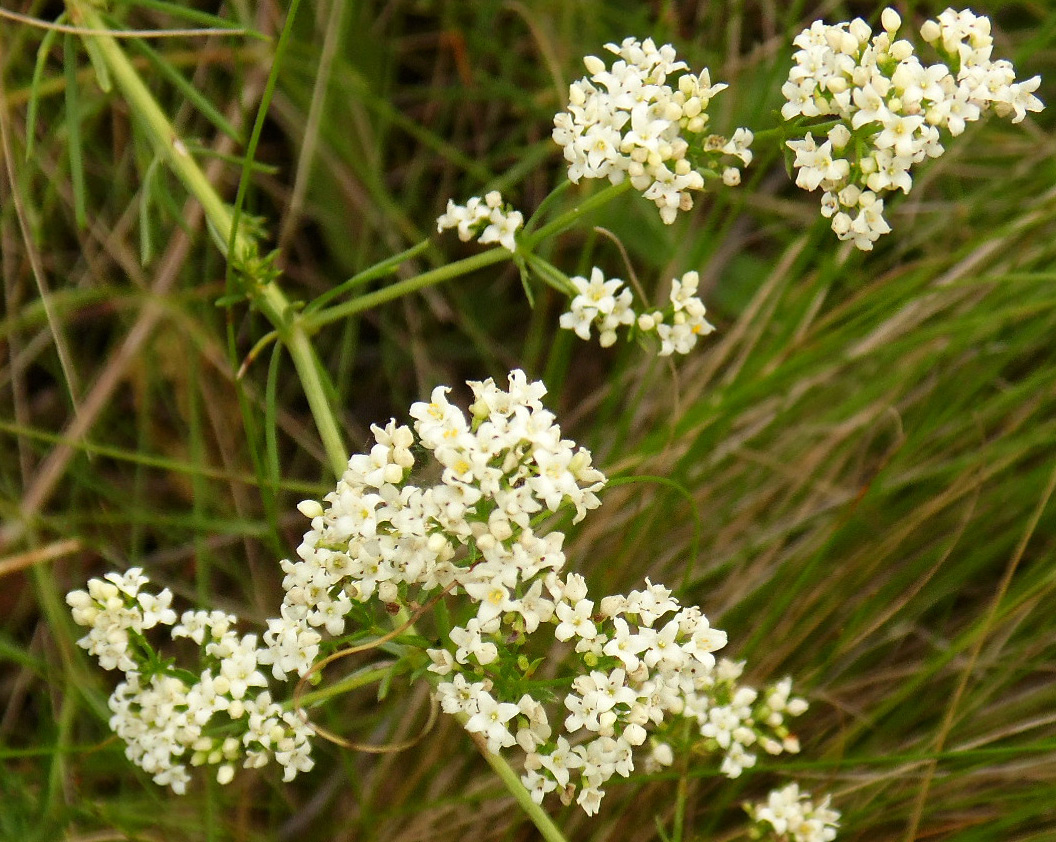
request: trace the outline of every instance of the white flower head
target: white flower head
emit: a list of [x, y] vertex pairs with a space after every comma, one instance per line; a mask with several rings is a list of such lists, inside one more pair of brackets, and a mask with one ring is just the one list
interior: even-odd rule
[[[704, 189], [703, 171], [718, 176], [724, 171], [718, 160], [724, 155], [738, 157], [745, 166], [751, 161], [752, 132], [738, 128], [730, 139], [711, 140], [707, 108], [712, 97], [727, 87], [724, 83], [712, 83], [708, 69], [694, 76], [677, 56], [671, 44], [658, 47], [650, 38], [642, 42], [630, 36], [618, 44], [607, 44], [605, 48], [619, 58], [609, 67], [599, 57], [589, 56], [583, 60], [589, 75], [571, 84], [568, 107], [554, 117], [553, 139], [562, 147], [570, 180], [577, 183], [582, 178], [607, 179], [615, 185], [630, 180], [633, 187], [655, 203], [664, 223], [673, 223], [679, 212], [693, 208], [692, 193]], [[722, 179], [731, 187], [735, 181], [729, 174]]]
[[[820, 144], [808, 132], [805, 138], [787, 142], [795, 154], [796, 184], [806, 190], [823, 189], [822, 212], [839, 238], [867, 251], [891, 227], [883, 216], [883, 193], [898, 190], [908, 193], [912, 186], [911, 167], [943, 153], [942, 136], [955, 136], [989, 110], [1018, 122], [1030, 111], [1041, 111], [1042, 103], [1033, 94], [1040, 79], [1017, 82], [1011, 62], [991, 59], [992, 43], [989, 20], [970, 11], [947, 10], [921, 27], [921, 37], [939, 53], [940, 62], [928, 65], [917, 56], [913, 42], [895, 37], [903, 22], [894, 8], [881, 12], [882, 31], [874, 33], [863, 19], [831, 25], [818, 21], [794, 39], [794, 64], [782, 89], [786, 101], [781, 114], [785, 120], [808, 118], [835, 123]], [[876, 201], [867, 207], [847, 191], [853, 187], [876, 196]]]
[[516, 252], [516, 234], [523, 225], [524, 219], [521, 213], [505, 205], [499, 191], [491, 191], [482, 198], [473, 196], [465, 205], [458, 205], [452, 200], [448, 200], [447, 209], [437, 220], [437, 231], [442, 232], [448, 229], [457, 229], [459, 238], [465, 242], [475, 238], [482, 244], [497, 243], [510, 252]]

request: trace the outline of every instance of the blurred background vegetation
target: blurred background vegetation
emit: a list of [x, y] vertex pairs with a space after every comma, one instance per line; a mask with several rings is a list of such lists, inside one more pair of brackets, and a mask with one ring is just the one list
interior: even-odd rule
[[[648, 288], [697, 268], [717, 333], [677, 368], [626, 344], [604, 351], [555, 328], [563, 302], [544, 290], [529, 310], [513, 266], [482, 272], [322, 330], [315, 341], [334, 382], [350, 447], [434, 387], [523, 368], [546, 381], [565, 434], [590, 447], [610, 476], [670, 476], [693, 497], [651, 481], [614, 487], [565, 549], [599, 593], [630, 589], [650, 575], [702, 607], [759, 684], [791, 674], [813, 707], [799, 722], [803, 754], [727, 782], [708, 758], [611, 787], [597, 819], [547, 802], [571, 840], [658, 840], [671, 824], [679, 775], [687, 780], [686, 839], [744, 839], [741, 803], [792, 777], [844, 811], [842, 840], [1056, 840], [1056, 503], [1056, 166], [1052, 108], [1015, 126], [997, 118], [975, 125], [918, 175], [912, 194], [891, 202], [893, 232], [865, 255], [836, 242], [812, 197], [791, 186], [778, 149], [762, 146], [742, 188], [711, 193], [673, 227], [662, 226], [652, 205], [627, 195], [552, 245], [548, 258], [574, 275], [596, 264], [623, 278], [633, 270]], [[316, 769], [287, 786], [272, 769], [241, 775], [226, 789], [204, 779], [177, 799], [130, 765], [105, 724], [111, 681], [77, 649], [63, 594], [111, 568], [142, 565], [182, 603], [224, 608], [261, 622], [281, 600], [278, 559], [292, 552], [305, 525], [293, 504], [330, 486], [324, 454], [291, 364], [268, 351], [235, 373], [268, 325], [241, 304], [222, 305], [225, 267], [193, 201], [154, 155], [117, 90], [105, 94], [78, 37], [4, 19], [0, 27], [2, 147], [0, 234], [4, 296], [0, 346], [0, 838], [92, 840], [530, 840], [536, 835], [455, 723], [446, 719], [414, 750], [381, 758], [318, 744]], [[774, 127], [794, 35], [813, 20], [878, 19], [881, 6], [840, 2], [572, 0], [320, 0], [300, 7], [255, 161], [246, 210], [266, 220], [290, 296], [306, 300], [429, 235], [446, 202], [495, 189], [529, 213], [563, 176], [550, 124], [586, 55], [630, 34], [673, 43], [688, 64], [732, 85], [712, 103], [715, 130]], [[232, 200], [287, 4], [111, 0], [108, 19], [126, 29], [237, 26], [250, 34], [121, 41], [218, 189]], [[1020, 79], [1042, 73], [1041, 99], [1054, 103], [1056, 14], [1047, 3], [989, 1], [999, 55], [1015, 60]], [[333, 704], [328, 726], [376, 742], [413, 732], [425, 706], [424, 692], [401, 690], [380, 703], [366, 692]], [[446, 235], [399, 271], [410, 274], [475, 252]], [[914, 28], [945, 5], [908, 1], [897, 8]], [[59, 2], [8, 4], [35, 18], [57, 20]]]

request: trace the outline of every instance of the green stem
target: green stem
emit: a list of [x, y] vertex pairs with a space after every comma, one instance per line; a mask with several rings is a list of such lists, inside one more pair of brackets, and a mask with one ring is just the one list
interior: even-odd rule
[[[546, 842], [567, 842], [564, 836], [547, 813], [533, 799], [516, 772], [503, 757], [490, 751], [478, 735], [470, 734], [484, 758], [503, 782], [536, 827]], [[455, 717], [463, 727], [469, 720], [469, 715], [459, 712]]]
[[566, 179], [560, 183], [545, 197], [525, 224], [523, 231], [523, 236], [527, 236], [531, 234], [535, 227], [542, 219], [553, 203], [564, 193], [572, 187], [572, 183]]
[[[423, 273], [335, 306], [305, 313], [303, 319], [306, 328], [310, 333], [328, 324], [345, 319], [387, 302], [427, 287], [441, 283], [485, 267], [514, 257], [513, 253], [500, 246], [476, 255]], [[535, 247], [543, 240], [568, 228], [583, 216], [595, 210], [630, 189], [631, 185], [627, 180], [618, 185], [611, 185], [553, 220], [530, 235], [522, 235], [517, 252], [530, 256]], [[553, 195], [565, 188], [560, 185]]]
[[525, 250], [531, 250], [543, 240], [567, 228], [583, 216], [602, 206], [631, 188], [630, 182], [626, 180], [619, 184], [610, 185], [540, 228], [532, 234], [524, 238], [523, 246]]
[[342, 320], [379, 305], [427, 287], [444, 282], [484, 267], [513, 258], [513, 253], [502, 247], [496, 247], [484, 252], [415, 276], [335, 306], [304, 314], [303, 321], [310, 333], [325, 325]]
[[277, 333], [290, 354], [320, 434], [332, 470], [336, 477], [341, 477], [347, 467], [348, 457], [334, 412], [323, 380], [322, 369], [303, 324], [305, 318], [295, 311], [273, 281], [262, 286], [255, 299], [258, 307], [275, 327]]
[[[672, 831], [671, 842], [682, 842], [684, 833], [685, 816], [687, 804], [688, 790], [688, 769], [690, 753], [687, 749], [682, 754], [680, 773], [677, 787], [675, 811]], [[686, 719], [682, 725], [682, 745], [688, 747], [690, 743], [691, 732], [690, 727], [690, 720]]]
[[[162, 160], [168, 163], [185, 187], [201, 204], [217, 240], [225, 250], [230, 242], [229, 262], [241, 270], [253, 265], [257, 251], [256, 241], [242, 230], [235, 231], [232, 212], [200, 168], [147, 88], [133, 65], [114, 38], [107, 35], [95, 34], [90, 36], [118, 86]], [[347, 456], [336, 417], [324, 386], [319, 363], [308, 337], [303, 320], [291, 307], [289, 301], [275, 282], [249, 278], [247, 292], [272, 324], [290, 354], [301, 381], [325, 448], [331, 469], [340, 478], [347, 464]], [[97, 31], [105, 29], [105, 23], [91, 5], [81, 0], [66, 0], [72, 19], [82, 26]]]
[[783, 140], [800, 138], [805, 138], [807, 133], [822, 134], [843, 121], [836, 119], [831, 119], [813, 123], [805, 122], [798, 122], [793, 123], [785, 122], [776, 127], [753, 133], [753, 147], [761, 141], [768, 141], [772, 138], [777, 138]]
[[684, 770], [679, 778], [677, 788], [675, 813], [674, 818], [674, 823], [672, 831], [671, 842], [682, 842], [684, 830], [684, 822], [688, 789], [687, 777]]
[[401, 264], [415, 257], [427, 249], [430, 245], [430, 240], [426, 239], [398, 254], [388, 258], [358, 273], [346, 281], [323, 293], [306, 305], [304, 312], [309, 313], [322, 309], [334, 299], [341, 296], [357, 287], [384, 276], [395, 272]]

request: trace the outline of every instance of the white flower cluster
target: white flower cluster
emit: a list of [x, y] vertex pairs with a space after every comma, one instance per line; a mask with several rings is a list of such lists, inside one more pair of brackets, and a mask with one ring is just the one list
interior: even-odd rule
[[828, 795], [820, 804], [815, 805], [806, 794], [801, 794], [796, 783], [775, 791], [770, 792], [767, 802], [746, 806], [746, 810], [755, 822], [759, 823], [761, 830], [769, 831], [785, 842], [830, 842], [836, 838], [840, 813], [830, 808]]
[[[575, 522], [600, 504], [596, 493], [606, 478], [591, 466], [591, 453], [562, 438], [554, 416], [539, 401], [546, 391], [542, 382], [530, 383], [519, 369], [509, 374], [509, 391], [500, 390], [491, 379], [469, 383], [475, 398], [469, 419], [447, 400], [448, 387], [436, 387], [430, 401], [413, 404], [414, 430], [391, 421], [386, 428], [372, 427], [377, 442], [368, 454], [353, 456], [336, 489], [325, 498], [327, 507], [310, 500], [300, 510], [312, 518], [312, 526], [298, 549], [299, 562], [283, 561], [285, 596], [280, 619], [270, 621], [264, 640], [271, 646], [274, 676], [281, 679], [288, 672], [306, 673], [318, 654], [322, 626], [332, 635], [341, 635], [352, 600], [365, 602], [375, 595], [387, 604], [406, 602], [411, 586], [425, 592], [451, 587], [454, 592], [464, 591], [478, 606], [477, 617], [451, 637], [460, 641], [459, 658], [463, 663], [470, 653], [484, 664], [495, 650], [480, 638], [497, 627], [499, 616], [516, 610], [530, 618], [532, 594], [523, 592], [523, 583], [545, 570], [559, 570], [565, 563], [562, 532], [536, 533], [531, 522], [538, 513], [568, 505], [576, 509]], [[431, 452], [441, 469], [440, 483], [425, 488], [406, 482], [415, 463], [414, 445]]]
[[[563, 533], [540, 527], [549, 514], [568, 508], [575, 523], [596, 507], [606, 478], [591, 465], [591, 453], [565, 438], [541, 400], [546, 388], [514, 370], [504, 391], [491, 380], [469, 383], [474, 397], [468, 415], [449, 402], [443, 385], [410, 409], [414, 426], [372, 427], [376, 442], [368, 453], [355, 455], [325, 503], [306, 501], [298, 507], [312, 520], [294, 561], [282, 561], [285, 594], [279, 617], [268, 621], [261, 646], [255, 634], [238, 635], [235, 616], [219, 612], [187, 611], [177, 624], [170, 593], [147, 594], [142, 570], [110, 575], [67, 597], [77, 622], [90, 628], [81, 643], [106, 666], [127, 672], [110, 701], [112, 729], [127, 743], [126, 755], [161, 783], [183, 793], [189, 780], [187, 765], [212, 765], [221, 784], [234, 778], [236, 764], [255, 768], [273, 759], [284, 767], [286, 781], [312, 767], [309, 724], [271, 699], [264, 667], [279, 681], [308, 674], [323, 653], [324, 635], [343, 637], [350, 616], [391, 613], [425, 604], [432, 596], [466, 594], [461, 606], [450, 605], [440, 647], [427, 649], [437, 700], [494, 753], [517, 745], [524, 753], [523, 783], [539, 803], [551, 791], [595, 814], [612, 775], [629, 776], [635, 767], [635, 751], [654, 738], [641, 761], [647, 769], [673, 762], [672, 742], [686, 748], [683, 722], [690, 720], [695, 744], [722, 757], [721, 772], [733, 778], [756, 763], [758, 750], [771, 754], [799, 751], [787, 721], [806, 710], [806, 701], [792, 697], [789, 678], [761, 692], [738, 683], [743, 665], [713, 656], [728, 640], [696, 607], [683, 607], [666, 587], [646, 581], [646, 588], [593, 601], [582, 576], [564, 573]], [[536, 682], [526, 648], [543, 625], [574, 649], [580, 663], [562, 698], [553, 696], [552, 682]], [[153, 650], [143, 632], [169, 625], [171, 638], [193, 641], [202, 653], [198, 671], [180, 669]], [[422, 453], [430, 453], [440, 480], [431, 485], [411, 484], [411, 470], [422, 467]], [[556, 720], [544, 705], [560, 700], [564, 705]]]
[[804, 139], [787, 141], [795, 154], [796, 184], [806, 190], [823, 189], [822, 212], [839, 238], [867, 251], [890, 227], [884, 217], [883, 193], [899, 189], [910, 192], [912, 164], [943, 154], [940, 129], [955, 137], [991, 108], [1000, 115], [1013, 114], [1013, 123], [1023, 119], [1027, 111], [1041, 111], [1042, 103], [1033, 93], [1041, 82], [1039, 76], [1017, 83], [1011, 61], [991, 59], [990, 19], [965, 11], [947, 10], [921, 27], [922, 38], [935, 47], [941, 61], [927, 66], [920, 61], [910, 40], [896, 38], [902, 19], [889, 7], [881, 15], [883, 31], [875, 35], [863, 19], [828, 26], [819, 20], [795, 38], [794, 65], [782, 90], [787, 101], [782, 110], [783, 118], [838, 118], [821, 143], [809, 132]]
[[[584, 579], [574, 573], [562, 578], [550, 571], [532, 584], [524, 601], [530, 606], [514, 605], [505, 616], [496, 615], [488, 629], [475, 621], [450, 635], [457, 651], [430, 650], [433, 671], [449, 678], [438, 686], [437, 694], [444, 711], [465, 716], [467, 730], [481, 735], [492, 752], [517, 745], [525, 752], [524, 784], [539, 803], [548, 792], [557, 790], [566, 804], [574, 798], [589, 815], [597, 812], [604, 793], [603, 786], [615, 773], [625, 777], [635, 769], [634, 750], [677, 715], [694, 721], [705, 748], [724, 754], [720, 771], [733, 778], [756, 763], [755, 746], [771, 754], [799, 750], [798, 742], [787, 730], [786, 719], [807, 709], [804, 700], [790, 697], [791, 681], [787, 679], [764, 693], [736, 683], [743, 666], [723, 659], [718, 665], [712, 653], [726, 645], [726, 633], [713, 628], [697, 607], [682, 607], [667, 588], [647, 582], [644, 590], [604, 598], [599, 604], [589, 599]], [[573, 643], [584, 667], [564, 699], [563, 732], [556, 734], [544, 705], [497, 669], [484, 669], [500, 658], [499, 647], [510, 648], [503, 635], [503, 621], [515, 632], [533, 633], [541, 623], [553, 624], [555, 639]], [[661, 742], [646, 760], [646, 765], [670, 764], [674, 758], [669, 746]]]
[[555, 115], [553, 138], [562, 148], [569, 167], [569, 179], [576, 184], [581, 178], [602, 179], [618, 184], [629, 178], [632, 185], [657, 205], [663, 222], [671, 224], [679, 212], [693, 207], [691, 192], [704, 189], [704, 172], [720, 178], [730, 187], [740, 182], [740, 170], [735, 166], [720, 166], [721, 156], [733, 156], [746, 166], [751, 162], [751, 131], [739, 127], [730, 139], [706, 133], [709, 117], [706, 111], [712, 97], [728, 85], [712, 83], [707, 68], [698, 75], [682, 72], [674, 89], [667, 82], [669, 77], [689, 67], [677, 59], [672, 45], [657, 47], [650, 38], [643, 42], [629, 36], [620, 44], [606, 44], [604, 48], [620, 57], [610, 69], [596, 56], [587, 56], [583, 61], [590, 75], [570, 85], [568, 109]]
[[606, 280], [603, 271], [597, 267], [593, 267], [590, 280], [580, 276], [569, 278], [577, 293], [571, 301], [569, 310], [560, 316], [559, 323], [561, 328], [574, 331], [582, 340], [590, 340], [592, 326], [596, 326], [600, 335], [599, 340], [602, 347], [610, 347], [617, 339], [616, 328], [635, 324], [636, 316], [632, 308], [633, 295], [621, 279], [615, 278]]
[[501, 195], [498, 191], [491, 191], [482, 198], [478, 197], [471, 197], [465, 205], [458, 205], [452, 200], [448, 200], [446, 212], [437, 219], [437, 231], [442, 232], [447, 229], [457, 228], [459, 239], [466, 243], [476, 237], [481, 244], [498, 243], [512, 253], [516, 251], [515, 234], [523, 225], [523, 214], [504, 204]]
[[[264, 766], [272, 757], [284, 768], [285, 781], [313, 767], [308, 739], [312, 733], [298, 717], [272, 701], [266, 679], [257, 666], [268, 661], [266, 650], [258, 649], [256, 635], [239, 636], [232, 628], [238, 618], [221, 612], [185, 612], [179, 624], [170, 606], [172, 595], [167, 589], [156, 595], [141, 589], [150, 580], [136, 567], [123, 574], [114, 573], [89, 581], [87, 591], [74, 591], [66, 596], [76, 622], [90, 630], [78, 643], [96, 657], [105, 669], [121, 669], [126, 675], [109, 699], [111, 729], [126, 742], [126, 757], [152, 775], [155, 782], [183, 794], [190, 779], [186, 764], [217, 766], [217, 780], [224, 785], [232, 779], [237, 761], [247, 768]], [[198, 674], [182, 670], [160, 659], [142, 633], [156, 626], [169, 626], [172, 639], [189, 638], [202, 647], [204, 669]]]
[[155, 595], [140, 590], [149, 581], [140, 568], [132, 568], [125, 573], [111, 572], [102, 579], [94, 579], [89, 582], [87, 591], [75, 591], [68, 594], [66, 599], [76, 623], [89, 629], [88, 634], [77, 643], [98, 659], [101, 667], [107, 670], [118, 669], [127, 672], [137, 669], [138, 661], [130, 632], [137, 637], [159, 624], [170, 625], [176, 622], [176, 613], [171, 609], [172, 593], [167, 589]]
[[633, 299], [631, 291], [623, 286], [623, 280], [615, 278], [606, 280], [601, 269], [594, 266], [589, 282], [586, 278], [576, 276], [570, 279], [577, 293], [571, 301], [569, 311], [561, 315], [559, 323], [562, 328], [572, 330], [582, 339], [589, 340], [592, 326], [598, 327], [600, 346], [609, 347], [617, 340], [616, 328], [635, 325], [640, 333], [656, 332], [661, 342], [659, 356], [667, 356], [675, 353], [686, 354], [695, 346], [699, 338], [712, 332], [715, 328], [705, 318], [706, 309], [703, 301], [695, 295], [699, 284], [699, 273], [692, 271], [671, 282], [670, 303], [666, 309], [636, 314], [632, 307]]
[[713, 332], [716, 328], [705, 319], [706, 310], [704, 303], [696, 294], [699, 283], [699, 275], [695, 270], [684, 274], [681, 279], [672, 279], [669, 296], [670, 306], [665, 310], [658, 310], [639, 316], [637, 322], [638, 329], [643, 332], [656, 331], [661, 341], [660, 356], [667, 356], [674, 353], [688, 354], [700, 338]]

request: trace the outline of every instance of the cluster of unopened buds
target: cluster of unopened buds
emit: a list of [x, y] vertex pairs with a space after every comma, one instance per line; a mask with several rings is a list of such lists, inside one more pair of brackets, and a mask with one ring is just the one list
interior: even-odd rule
[[[692, 191], [704, 190], [706, 176], [720, 178], [730, 187], [740, 182], [740, 169], [729, 161], [736, 158], [745, 167], [752, 161], [752, 131], [739, 127], [730, 138], [708, 133], [709, 116], [706, 110], [713, 96], [728, 86], [722, 83], [712, 84], [708, 68], [696, 75], [688, 72], [688, 64], [678, 60], [671, 44], [657, 47], [651, 39], [642, 41], [629, 37], [620, 44], [607, 44], [604, 48], [620, 57], [610, 68], [594, 55], [583, 60], [590, 75], [570, 85], [568, 108], [555, 116], [553, 138], [563, 149], [571, 182], [578, 183], [580, 179], [607, 179], [615, 185], [629, 179], [634, 188], [656, 204], [664, 223], [673, 223], [679, 211], [693, 208]], [[667, 82], [679, 73], [675, 87]]]
[[830, 26], [818, 21], [795, 38], [794, 65], [782, 90], [787, 101], [781, 112], [785, 121], [801, 117], [832, 123], [822, 140], [808, 132], [804, 139], [786, 142], [795, 154], [796, 184], [806, 190], [823, 189], [822, 210], [840, 240], [850, 240], [858, 249], [869, 250], [880, 236], [892, 230], [884, 216], [884, 193], [900, 189], [907, 194], [912, 187], [911, 166], [944, 153], [943, 135], [956, 136], [991, 108], [1000, 116], [1012, 114], [1014, 123], [1023, 119], [1027, 111], [1040, 111], [1043, 103], [1033, 94], [1040, 82], [1039, 76], [1017, 83], [1011, 61], [991, 59], [990, 21], [969, 11], [948, 10], [921, 26], [921, 36], [935, 48], [939, 62], [924, 66], [910, 41], [897, 37], [902, 20], [891, 7], [881, 14], [882, 31], [875, 34], [862, 18]]
[[616, 342], [618, 328], [627, 327], [642, 335], [655, 332], [660, 340], [659, 356], [689, 353], [700, 338], [712, 332], [715, 328], [705, 319], [706, 309], [704, 303], [696, 294], [699, 283], [699, 273], [691, 271], [671, 281], [668, 307], [637, 314], [633, 308], [633, 295], [620, 278], [605, 279], [602, 269], [594, 266], [590, 280], [579, 276], [570, 279], [576, 293], [571, 301], [569, 311], [561, 315], [559, 323], [562, 328], [574, 331], [582, 339], [589, 341], [592, 327], [597, 327], [601, 347], [608, 347]]
[[437, 232], [449, 229], [455, 228], [461, 241], [467, 242], [475, 238], [482, 244], [497, 243], [510, 252], [516, 252], [516, 233], [523, 225], [523, 215], [504, 203], [501, 194], [497, 191], [490, 191], [483, 197], [472, 197], [463, 205], [458, 205], [452, 200], [448, 200], [446, 212], [437, 219]]
[[[76, 622], [90, 629], [80, 643], [106, 667], [127, 673], [110, 699], [111, 727], [126, 743], [126, 755], [161, 783], [183, 793], [190, 779], [187, 766], [212, 765], [221, 784], [232, 780], [237, 764], [251, 769], [277, 760], [287, 780], [312, 767], [309, 723], [289, 704], [272, 701], [267, 671], [276, 682], [299, 679], [361, 630], [348, 628], [349, 620], [404, 614], [440, 597], [450, 598], [451, 625], [419, 657], [429, 669], [439, 704], [496, 753], [517, 745], [524, 753], [523, 783], [537, 802], [555, 790], [567, 804], [574, 799], [590, 814], [597, 812], [609, 777], [673, 763], [674, 746], [718, 753], [723, 773], [733, 778], [756, 763], [758, 750], [773, 755], [800, 749], [787, 721], [805, 711], [807, 702], [792, 696], [789, 678], [761, 691], [738, 683], [743, 665], [713, 656], [727, 641], [697, 607], [682, 606], [662, 584], [592, 601], [582, 575], [565, 573], [564, 532], [543, 528], [542, 521], [567, 509], [576, 523], [597, 506], [605, 479], [586, 450], [565, 438], [541, 400], [546, 388], [514, 370], [505, 390], [490, 380], [469, 383], [474, 398], [468, 415], [447, 400], [446, 386], [410, 408], [414, 428], [395, 423], [372, 427], [376, 442], [369, 452], [353, 456], [336, 487], [322, 502], [306, 501], [298, 507], [312, 521], [293, 561], [282, 561], [284, 603], [261, 637], [236, 632], [237, 617], [221, 612], [187, 611], [177, 624], [169, 590], [149, 594], [141, 569], [110, 574], [67, 596]], [[579, 662], [557, 719], [553, 721], [551, 682], [533, 682], [535, 651], [546, 652], [554, 640], [571, 645]], [[152, 649], [147, 632], [162, 626], [199, 646], [199, 664], [189, 671]], [[429, 453], [440, 480], [424, 487], [409, 481]], [[690, 745], [679, 722], [692, 721]], [[541, 643], [538, 631], [553, 629]]]

